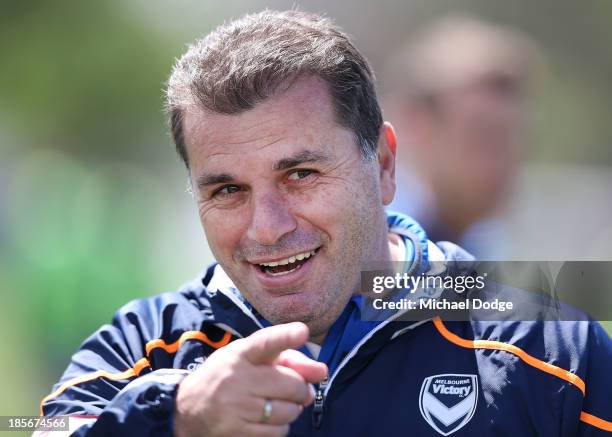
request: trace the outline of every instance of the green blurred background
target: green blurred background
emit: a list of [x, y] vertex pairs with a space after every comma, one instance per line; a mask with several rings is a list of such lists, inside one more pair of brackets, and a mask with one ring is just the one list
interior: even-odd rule
[[223, 2], [184, 0], [30, 1], [4, 0], [0, 1], [0, 376], [2, 384], [0, 414], [38, 414], [38, 403], [62, 373], [71, 354], [85, 337], [111, 318], [117, 308], [131, 299], [177, 288], [212, 260], [186, 187], [187, 177], [171, 145], [162, 111], [162, 88], [175, 58], [183, 52], [186, 44], [226, 19], [266, 7], [287, 9], [296, 4], [302, 9], [327, 13], [349, 32], [377, 70], [414, 25], [447, 12], [467, 11], [492, 21], [516, 27], [532, 37], [545, 53], [546, 67], [541, 76], [534, 105], [532, 142], [522, 174], [515, 209], [507, 217], [526, 237], [513, 243], [515, 259], [612, 259], [612, 50], [612, 3], [606, 0], [583, 3], [551, 1], [403, 1], [287, 2], [277, 1]]

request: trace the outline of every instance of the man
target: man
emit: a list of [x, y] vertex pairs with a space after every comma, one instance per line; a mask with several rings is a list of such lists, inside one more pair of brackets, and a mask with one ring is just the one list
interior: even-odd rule
[[[254, 435], [389, 435], [486, 434], [593, 435], [610, 427], [607, 365], [610, 361], [610, 340], [597, 324], [568, 325], [533, 323], [444, 323], [438, 318], [417, 323], [395, 322], [396, 314], [381, 322], [360, 320], [360, 272], [370, 263], [404, 262], [408, 271], [426, 271], [433, 260], [468, 258], [457, 246], [431, 244], [420, 226], [407, 217], [383, 212], [394, 196], [395, 133], [382, 119], [369, 66], [343, 33], [324, 18], [306, 13], [265, 11], [222, 26], [192, 46], [174, 67], [168, 86], [168, 107], [173, 137], [189, 172], [203, 228], [217, 263], [179, 291], [130, 303], [119, 311], [113, 321], [86, 340], [58, 384], [42, 403], [42, 414], [79, 416], [76, 435], [173, 435], [231, 436]], [[424, 410], [419, 391], [426, 385], [443, 396]]]
[[498, 217], [512, 188], [522, 152], [528, 109], [528, 92], [537, 63], [536, 48], [524, 36], [513, 30], [464, 16], [449, 16], [426, 25], [391, 56], [385, 71], [385, 85], [388, 90], [384, 99], [387, 115], [397, 129], [403, 153], [398, 154], [398, 192], [391, 207], [409, 214], [425, 226], [432, 241], [446, 240], [458, 242], [479, 259], [503, 258], [504, 248], [502, 220]]

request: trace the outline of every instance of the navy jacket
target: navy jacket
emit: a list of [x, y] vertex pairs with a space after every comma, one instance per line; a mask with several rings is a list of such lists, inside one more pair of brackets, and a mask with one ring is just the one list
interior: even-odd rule
[[[607, 435], [612, 429], [612, 340], [598, 323], [585, 321], [495, 322], [444, 322], [439, 318], [414, 323], [395, 321], [391, 318], [377, 325], [349, 351], [326, 383], [318, 388], [318, 399], [291, 425], [291, 436], [402, 436], [406, 435], [579, 436]], [[118, 311], [110, 325], [103, 326], [83, 343], [60, 380], [41, 404], [41, 414], [75, 416], [74, 435], [171, 435], [175, 391], [182, 378], [199, 367], [211, 353], [232, 341], [261, 329], [261, 325], [219, 265], [212, 265], [201, 276], [178, 291], [131, 302]], [[407, 217], [390, 214], [390, 229], [412, 242], [410, 258], [423, 265], [434, 259], [457, 259], [463, 255], [456, 246], [428, 242], [422, 229]]]

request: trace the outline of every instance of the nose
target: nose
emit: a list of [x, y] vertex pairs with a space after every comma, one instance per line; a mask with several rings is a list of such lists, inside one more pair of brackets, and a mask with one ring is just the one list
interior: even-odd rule
[[269, 246], [276, 244], [283, 236], [296, 230], [297, 226], [297, 221], [291, 212], [289, 203], [282, 194], [274, 191], [252, 197], [252, 213], [251, 222], [247, 234], [248, 238], [262, 245]]

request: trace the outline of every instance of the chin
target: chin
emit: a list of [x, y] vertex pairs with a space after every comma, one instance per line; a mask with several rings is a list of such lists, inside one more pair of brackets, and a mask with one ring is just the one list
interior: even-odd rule
[[264, 310], [259, 312], [269, 321], [274, 324], [289, 323], [289, 322], [300, 321], [307, 324], [313, 321], [320, 319], [324, 314], [324, 305], [313, 303], [312, 296], [309, 296], [308, 293], [297, 293], [286, 295], [273, 297], [267, 304], [263, 306]]

